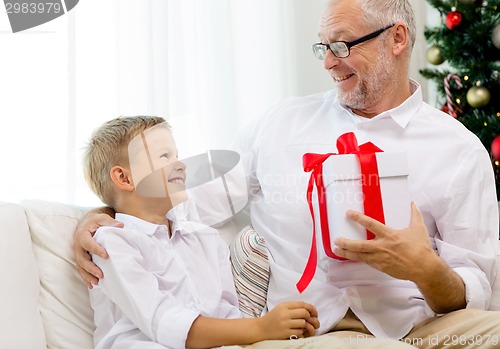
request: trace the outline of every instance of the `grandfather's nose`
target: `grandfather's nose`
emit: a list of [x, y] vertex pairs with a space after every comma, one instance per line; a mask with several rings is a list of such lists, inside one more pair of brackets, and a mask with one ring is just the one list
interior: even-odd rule
[[336, 57], [330, 49], [327, 49], [323, 63], [324, 69], [329, 70], [334, 67], [338, 65], [340, 63], [340, 59]]

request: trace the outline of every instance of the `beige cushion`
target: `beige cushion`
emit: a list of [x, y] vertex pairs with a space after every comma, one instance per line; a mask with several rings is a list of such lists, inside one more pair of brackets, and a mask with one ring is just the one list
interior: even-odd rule
[[19, 349], [37, 349], [46, 348], [45, 336], [38, 306], [38, 299], [40, 291], [37, 272], [34, 262], [34, 257], [25, 214], [21, 207], [14, 204], [0, 203], [0, 259], [2, 283], [0, 287], [0, 348]]
[[84, 208], [60, 203], [26, 200], [21, 203], [25, 209], [31, 232], [33, 243], [33, 249], [40, 278], [41, 291], [40, 296], [40, 311], [44, 322], [46, 339], [48, 348], [82, 349], [93, 348], [93, 342], [92, 338], [94, 329], [93, 314], [89, 301], [88, 290], [76, 270], [72, 249], [73, 235], [79, 219], [88, 210]]

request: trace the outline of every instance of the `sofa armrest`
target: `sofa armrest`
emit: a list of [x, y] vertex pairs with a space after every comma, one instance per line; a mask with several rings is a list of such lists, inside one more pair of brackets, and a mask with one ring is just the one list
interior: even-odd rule
[[0, 203], [0, 259], [2, 282], [0, 289], [0, 327], [1, 331], [0, 340], [0, 348], [24, 348], [37, 349], [46, 348], [46, 343], [43, 324], [38, 307], [38, 300], [40, 289], [39, 281], [27, 222], [24, 210], [18, 205], [10, 203]]

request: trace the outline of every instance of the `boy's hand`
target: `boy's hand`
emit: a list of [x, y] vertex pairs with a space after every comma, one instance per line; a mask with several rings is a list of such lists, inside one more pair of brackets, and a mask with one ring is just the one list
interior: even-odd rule
[[91, 212], [83, 217], [77, 226], [73, 243], [73, 250], [77, 269], [81, 277], [89, 289], [98, 284], [99, 279], [103, 278], [103, 274], [100, 268], [94, 263], [92, 261], [90, 253], [96, 254], [105, 259], [108, 258], [108, 254], [104, 248], [95, 242], [93, 236], [100, 226], [112, 226], [123, 227], [123, 224], [115, 220], [107, 214], [101, 213], [93, 213]]
[[267, 339], [295, 339], [314, 336], [315, 332], [315, 329], [319, 328], [319, 323], [317, 310], [310, 304], [299, 301], [287, 302], [281, 303], [264, 316], [260, 318], [262, 326], [262, 331], [264, 332]]

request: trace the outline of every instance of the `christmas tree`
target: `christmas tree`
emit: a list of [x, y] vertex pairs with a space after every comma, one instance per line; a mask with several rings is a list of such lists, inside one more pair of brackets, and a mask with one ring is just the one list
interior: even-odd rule
[[436, 27], [427, 27], [424, 34], [429, 45], [426, 55], [428, 62], [438, 67], [419, 70], [425, 78], [434, 80], [439, 92], [441, 109], [460, 121], [479, 138], [490, 153], [495, 172], [497, 191], [497, 196], [500, 200], [500, 38], [500, 0], [426, 0], [439, 11], [442, 19], [440, 25]]

